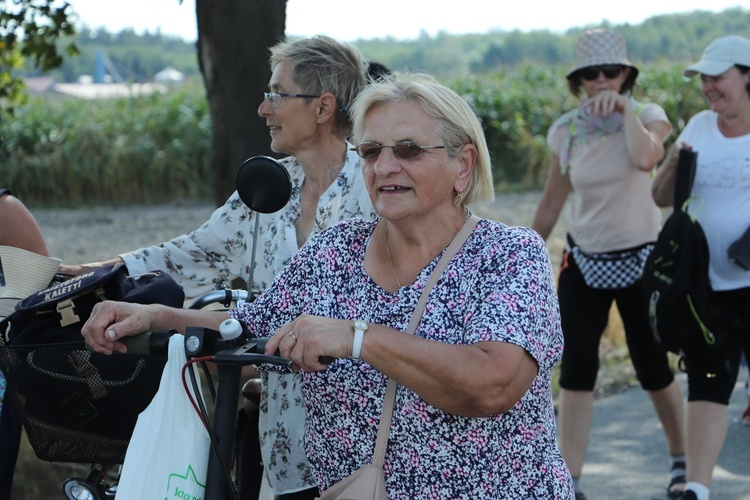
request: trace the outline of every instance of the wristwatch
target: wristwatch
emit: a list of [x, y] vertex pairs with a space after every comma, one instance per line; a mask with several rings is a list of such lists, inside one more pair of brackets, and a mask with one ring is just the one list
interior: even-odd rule
[[362, 320], [355, 320], [352, 325], [354, 332], [354, 338], [352, 352], [352, 358], [359, 359], [365, 331], [369, 328], [369, 324]]

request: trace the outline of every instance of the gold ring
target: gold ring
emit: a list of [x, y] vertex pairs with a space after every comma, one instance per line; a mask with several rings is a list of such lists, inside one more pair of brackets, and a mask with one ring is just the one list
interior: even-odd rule
[[297, 341], [297, 337], [295, 335], [293, 330], [290, 330], [288, 333], [288, 335], [292, 337], [295, 341], [295, 342]]

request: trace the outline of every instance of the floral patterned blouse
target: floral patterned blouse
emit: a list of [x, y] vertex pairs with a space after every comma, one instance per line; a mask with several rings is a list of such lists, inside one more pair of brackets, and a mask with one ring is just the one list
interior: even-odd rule
[[[255, 217], [260, 217], [254, 276], [255, 288], [264, 290], [298, 250], [294, 221], [301, 216], [300, 192], [304, 179], [304, 171], [293, 156], [280, 160], [290, 174], [292, 189], [290, 200], [284, 208], [274, 214], [257, 214], [247, 208], [236, 192], [199, 229], [159, 245], [141, 249], [121, 256], [130, 271], [135, 274], [157, 269], [167, 271], [183, 288], [187, 297], [194, 297], [218, 288], [229, 287], [231, 279], [238, 275], [248, 281]], [[318, 486], [310, 471], [303, 447], [304, 415], [298, 374], [264, 373], [259, 424], [263, 462], [269, 482], [278, 495]], [[376, 218], [375, 212], [364, 184], [358, 154], [348, 150], [352, 145], [347, 143], [347, 158], [338, 177], [320, 198], [311, 236], [339, 221], [353, 217]]]
[[[510, 411], [487, 418], [468, 418], [449, 414], [434, 407], [403, 385], [398, 388], [385, 461], [386, 483], [390, 498], [573, 499], [572, 479], [558, 449], [551, 388], [551, 372], [561, 355], [563, 344], [555, 286], [548, 252], [542, 239], [530, 229], [506, 226], [495, 221], [481, 220], [432, 290], [416, 336], [454, 344], [472, 344], [482, 341], [500, 341], [520, 345], [536, 360], [540, 369], [529, 390]], [[259, 299], [231, 312], [233, 316], [246, 322], [253, 333], [264, 337], [302, 313], [345, 319], [359, 319], [404, 331], [438, 257], [423, 270], [414, 283], [390, 294], [372, 281], [363, 268], [364, 255], [376, 222], [354, 219], [336, 225], [309, 242]], [[321, 489], [326, 489], [372, 459], [387, 378], [362, 360], [336, 359], [325, 372], [300, 373], [306, 408], [305, 448]]]

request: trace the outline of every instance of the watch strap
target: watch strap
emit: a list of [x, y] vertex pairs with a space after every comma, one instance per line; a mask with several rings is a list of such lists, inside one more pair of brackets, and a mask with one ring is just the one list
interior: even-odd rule
[[364, 336], [365, 331], [363, 329], [354, 327], [354, 337], [352, 349], [352, 353], [351, 357], [354, 359], [360, 359], [360, 355]]

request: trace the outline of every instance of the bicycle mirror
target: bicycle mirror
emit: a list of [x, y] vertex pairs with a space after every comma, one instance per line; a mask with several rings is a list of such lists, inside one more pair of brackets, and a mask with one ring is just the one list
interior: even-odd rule
[[248, 207], [255, 211], [268, 214], [276, 212], [286, 205], [291, 195], [291, 179], [286, 169], [276, 159], [266, 156], [255, 156], [246, 160], [239, 168], [236, 179], [236, 188], [241, 199]]

